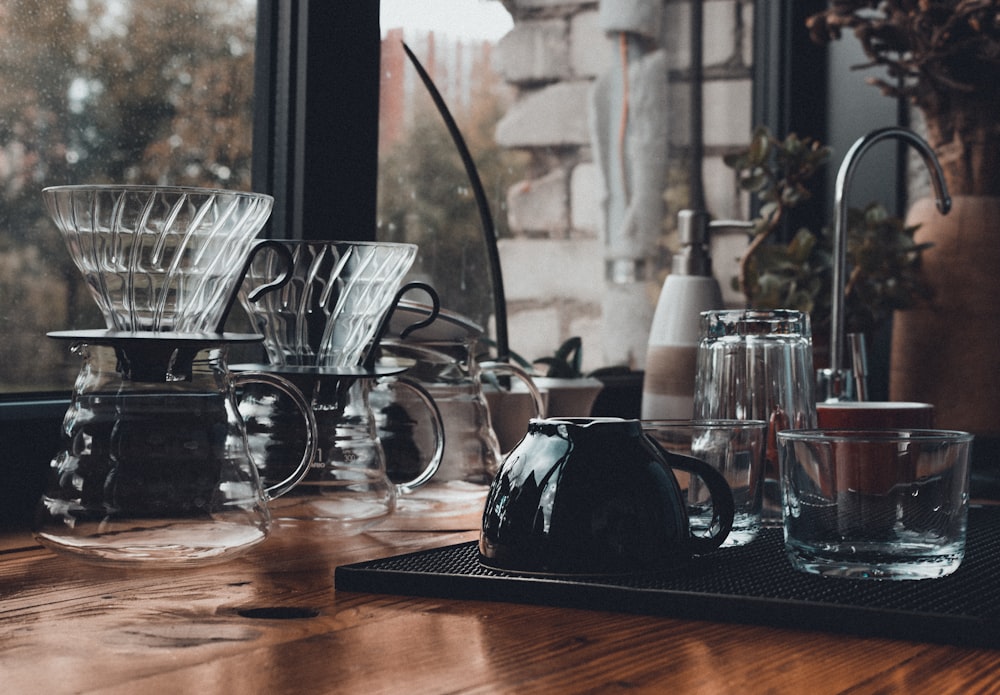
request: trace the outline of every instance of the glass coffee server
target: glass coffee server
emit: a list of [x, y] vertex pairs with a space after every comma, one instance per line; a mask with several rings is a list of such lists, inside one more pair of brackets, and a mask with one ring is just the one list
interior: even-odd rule
[[[257, 371], [233, 375], [228, 365], [229, 346], [263, 340], [260, 335], [222, 332], [237, 290], [255, 253], [273, 243], [254, 240], [271, 212], [272, 198], [264, 194], [181, 187], [175, 186], [56, 186], [42, 191], [45, 203], [106, 322], [105, 329], [49, 333], [51, 337], [66, 341], [83, 361], [62, 426], [62, 448], [51, 461], [48, 479], [35, 519], [35, 535], [45, 546], [89, 561], [134, 566], [182, 566], [227, 560], [266, 539], [272, 525], [267, 501], [291, 489], [305, 474], [316, 450], [315, 420], [299, 391], [282, 377]], [[298, 412], [301, 450], [293, 458], [299, 462], [284, 479], [265, 487], [249, 450], [244, 422], [239, 412], [236, 388], [262, 384], [292, 399]], [[259, 286], [257, 296], [276, 290], [288, 280], [287, 273]]]

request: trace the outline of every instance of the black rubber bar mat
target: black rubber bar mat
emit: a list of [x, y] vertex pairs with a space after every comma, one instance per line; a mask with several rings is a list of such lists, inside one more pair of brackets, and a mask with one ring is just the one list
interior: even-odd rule
[[558, 578], [518, 576], [479, 566], [475, 542], [341, 566], [335, 569], [335, 588], [339, 590], [459, 599], [498, 601], [623, 612], [659, 616], [752, 624], [981, 647], [1000, 648], [1000, 508], [979, 508], [970, 510], [966, 556], [960, 568], [949, 577], [915, 581], [882, 581], [818, 577], [795, 571], [785, 557], [780, 529], [768, 528], [750, 545], [722, 550], [696, 559], [674, 570], [654, 574], [591, 578]]

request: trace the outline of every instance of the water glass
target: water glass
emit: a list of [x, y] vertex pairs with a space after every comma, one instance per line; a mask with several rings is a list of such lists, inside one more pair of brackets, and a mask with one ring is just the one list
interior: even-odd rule
[[923, 579], [949, 575], [959, 567], [964, 555], [969, 499], [969, 456], [973, 435], [959, 431], [910, 429], [882, 430], [788, 430], [777, 433], [784, 509], [785, 550], [793, 566], [802, 571], [828, 576], [882, 579]]
[[[733, 527], [722, 547], [745, 545], [757, 537], [761, 524], [764, 453], [767, 423], [753, 420], [643, 420], [643, 430], [667, 451], [697, 458], [708, 464], [723, 475], [731, 489], [735, 507]], [[706, 535], [713, 518], [711, 496], [701, 478], [676, 471], [682, 490], [686, 490], [688, 510], [692, 531], [697, 535]]]
[[781, 517], [781, 498], [778, 483], [778, 460], [775, 438], [776, 433], [786, 429], [814, 428], [816, 424], [815, 390], [810, 323], [807, 313], [789, 310], [762, 311], [742, 310], [722, 310], [701, 313], [701, 339], [698, 347], [694, 415], [699, 420], [735, 419], [740, 420], [762, 420], [768, 423], [762, 520], [765, 525], [779, 525]]

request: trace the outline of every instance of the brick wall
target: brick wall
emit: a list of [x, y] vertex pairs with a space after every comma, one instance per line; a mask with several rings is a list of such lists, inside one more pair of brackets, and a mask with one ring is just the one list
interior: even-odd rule
[[[512, 348], [530, 359], [548, 354], [567, 336], [583, 336], [585, 369], [624, 362], [635, 368], [644, 367], [646, 333], [667, 266], [676, 211], [687, 206], [690, 133], [690, 6], [688, 0], [664, 0], [661, 45], [668, 59], [669, 85], [662, 113], [669, 123], [668, 171], [660, 242], [663, 252], [654, 252], [646, 275], [631, 283], [606, 281], [606, 233], [602, 209], [603, 176], [594, 161], [588, 107], [594, 80], [613, 66], [617, 42], [604, 34], [598, 24], [598, 3], [567, 0], [504, 0], [515, 20], [514, 29], [496, 46], [495, 69], [518, 90], [518, 99], [496, 128], [497, 143], [532, 153], [532, 176], [510, 188], [507, 199], [510, 226], [515, 238], [500, 240]], [[721, 163], [724, 152], [747, 141], [751, 130], [752, 0], [704, 0], [703, 178], [707, 208], [714, 218], [745, 218], [747, 201], [739, 195], [733, 174]], [[716, 274], [727, 287], [739, 247], [721, 238], [715, 256]]]

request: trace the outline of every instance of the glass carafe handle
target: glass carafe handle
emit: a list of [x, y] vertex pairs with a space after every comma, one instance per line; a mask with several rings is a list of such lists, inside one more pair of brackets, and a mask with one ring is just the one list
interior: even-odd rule
[[423, 470], [413, 479], [396, 485], [397, 491], [402, 494], [407, 494], [429, 482], [440, 466], [444, 454], [445, 442], [444, 424], [439, 410], [433, 398], [427, 390], [417, 382], [405, 377], [394, 377], [391, 382], [386, 383], [392, 389], [403, 388], [413, 392], [421, 403], [431, 415], [434, 434], [434, 451]]
[[318, 437], [316, 421], [310, 405], [299, 389], [289, 381], [275, 374], [259, 371], [248, 371], [235, 374], [231, 378], [235, 387], [251, 384], [265, 384], [288, 396], [300, 412], [305, 424], [306, 441], [302, 458], [292, 474], [286, 478], [264, 489], [270, 500], [279, 497], [291, 489], [306, 476], [317, 453]]
[[[514, 376], [524, 383], [531, 398], [535, 412], [534, 417], [538, 418], [545, 417], [545, 403], [541, 394], [531, 377], [525, 370], [514, 364], [497, 361], [486, 361], [479, 364], [481, 372], [489, 372], [500, 375]], [[503, 452], [504, 456], [510, 452]]]

